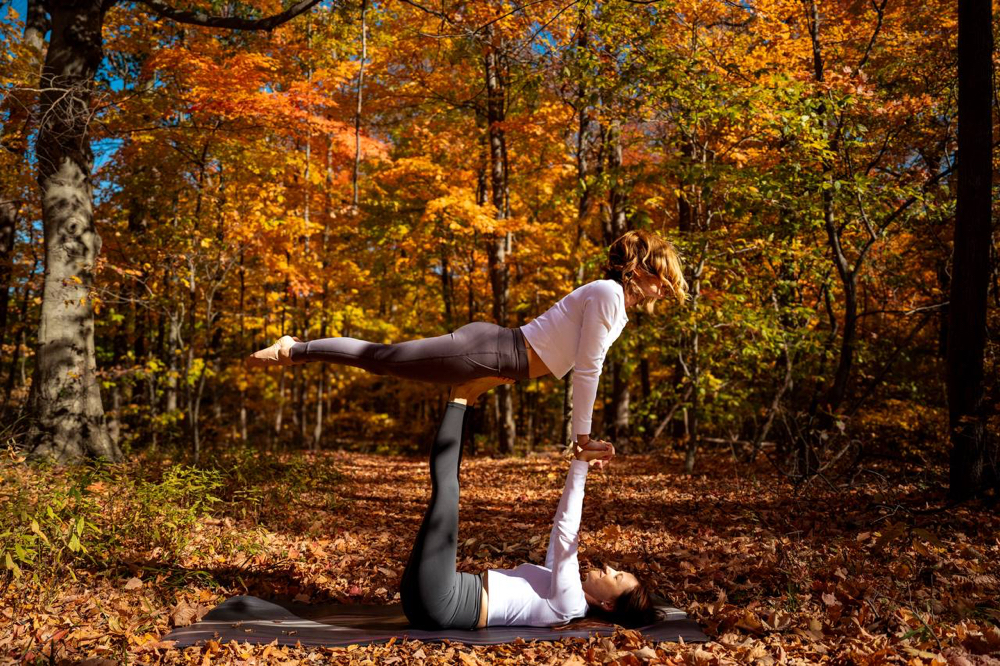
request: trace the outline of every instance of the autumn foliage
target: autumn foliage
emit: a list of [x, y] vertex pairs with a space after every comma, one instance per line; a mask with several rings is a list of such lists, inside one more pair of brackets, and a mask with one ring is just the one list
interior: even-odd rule
[[[667, 236], [683, 250], [694, 296], [688, 306], [637, 316], [613, 349], [595, 413], [605, 431], [643, 451], [682, 438], [693, 468], [696, 443], [733, 439], [755, 456], [766, 442], [777, 443], [786, 473], [809, 475], [865, 437], [868, 423], [895, 400], [939, 410], [954, 181], [954, 18], [948, 3], [890, 4], [763, 2], [748, 6], [680, 1], [672, 3], [539, 3], [526, 10], [486, 3], [455, 4], [442, 11], [408, 3], [377, 4], [369, 8], [362, 111], [357, 116], [361, 39], [356, 8], [320, 8], [270, 34], [220, 32], [152, 19], [137, 8], [117, 7], [108, 15], [93, 132], [98, 150], [98, 228], [104, 240], [94, 298], [103, 401], [115, 439], [132, 451], [167, 442], [200, 450], [233, 442], [321, 447], [332, 440], [374, 442], [390, 448], [433, 426], [441, 394], [339, 367], [247, 374], [240, 357], [285, 332], [308, 338], [342, 334], [383, 342], [440, 334], [496, 313], [490, 243], [506, 238], [504, 325], [524, 324], [582, 281], [598, 277], [603, 249], [616, 230], [645, 226]], [[25, 225], [12, 255], [11, 320], [4, 333], [6, 414], [18, 415], [31, 365], [31, 323], [40, 272], [37, 229]], [[519, 451], [562, 440], [564, 387], [551, 379], [518, 387], [513, 405]], [[492, 128], [484, 58], [495, 56], [503, 110]], [[504, 208], [498, 215], [489, 141], [502, 132]], [[38, 214], [33, 194], [21, 180], [22, 218]], [[492, 414], [479, 430], [497, 433]], [[357, 156], [359, 199], [352, 201]]]

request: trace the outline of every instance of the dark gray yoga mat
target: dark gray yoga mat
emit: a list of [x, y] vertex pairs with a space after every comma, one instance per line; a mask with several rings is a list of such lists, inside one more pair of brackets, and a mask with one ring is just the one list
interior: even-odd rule
[[[276, 640], [281, 645], [343, 646], [386, 642], [393, 637], [431, 642], [446, 640], [475, 645], [510, 643], [516, 639], [553, 641], [568, 637], [587, 637], [593, 635], [611, 635], [613, 626], [588, 622], [583, 625], [572, 624], [565, 628], [513, 627], [492, 627], [473, 631], [461, 630], [424, 631], [410, 628], [400, 605], [382, 606], [360, 605], [313, 605], [291, 604], [287, 607], [251, 596], [238, 596], [225, 601], [193, 625], [176, 629], [161, 639], [167, 641], [176, 641], [176, 647], [187, 647], [206, 640], [248, 642], [254, 644], [267, 644]], [[661, 621], [639, 630], [651, 641], [666, 641], [705, 642], [709, 640], [694, 621], [689, 619], [683, 611], [670, 607], [659, 607]]]

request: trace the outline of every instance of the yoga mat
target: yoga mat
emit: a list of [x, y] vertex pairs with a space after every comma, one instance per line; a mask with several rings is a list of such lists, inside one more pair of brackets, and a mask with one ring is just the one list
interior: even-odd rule
[[[565, 628], [515, 627], [492, 627], [476, 630], [457, 630], [427, 631], [410, 628], [400, 605], [381, 606], [332, 604], [322, 605], [289, 604], [285, 606], [250, 596], [239, 596], [226, 600], [193, 625], [176, 629], [163, 637], [163, 641], [176, 641], [176, 647], [187, 647], [207, 640], [247, 642], [254, 644], [267, 644], [277, 640], [279, 645], [343, 646], [386, 642], [393, 637], [431, 642], [451, 641], [474, 645], [508, 644], [516, 639], [553, 641], [568, 637], [584, 637], [613, 634], [613, 626], [587, 621], [585, 626], [569, 625]], [[667, 606], [657, 608], [661, 618], [657, 623], [639, 629], [651, 641], [705, 642], [709, 640], [696, 623], [681, 610]]]

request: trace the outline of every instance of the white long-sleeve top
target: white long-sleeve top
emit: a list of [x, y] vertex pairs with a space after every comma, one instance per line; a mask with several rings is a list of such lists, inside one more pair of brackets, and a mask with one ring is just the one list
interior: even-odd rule
[[521, 328], [525, 338], [555, 377], [562, 378], [571, 369], [575, 369], [573, 380], [573, 440], [579, 435], [590, 434], [594, 404], [596, 399], [599, 379], [607, 351], [629, 321], [626, 312], [623, 287], [617, 282], [612, 280], [598, 280], [579, 287], [563, 298], [544, 313]]
[[488, 594], [487, 626], [549, 626], [561, 624], [586, 614], [587, 604], [580, 577], [578, 560], [579, 532], [586, 478], [589, 467], [588, 462], [573, 460], [570, 465], [564, 489], [554, 519], [544, 566], [525, 563], [511, 570], [489, 570], [487, 574]]

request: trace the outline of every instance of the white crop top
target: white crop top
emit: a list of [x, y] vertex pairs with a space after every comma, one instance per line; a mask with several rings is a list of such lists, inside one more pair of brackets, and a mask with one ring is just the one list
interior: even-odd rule
[[525, 338], [555, 377], [562, 378], [571, 369], [575, 369], [573, 380], [573, 439], [591, 432], [592, 415], [597, 393], [598, 383], [606, 353], [628, 322], [622, 285], [612, 280], [598, 280], [579, 287], [563, 298], [544, 313], [520, 328]]
[[511, 570], [492, 569], [487, 572], [488, 596], [487, 626], [552, 626], [586, 615], [587, 605], [582, 586], [577, 555], [579, 543], [578, 535], [582, 511], [584, 488], [589, 467], [588, 462], [573, 460], [570, 464], [565, 486], [554, 519], [544, 566], [524, 563]]

